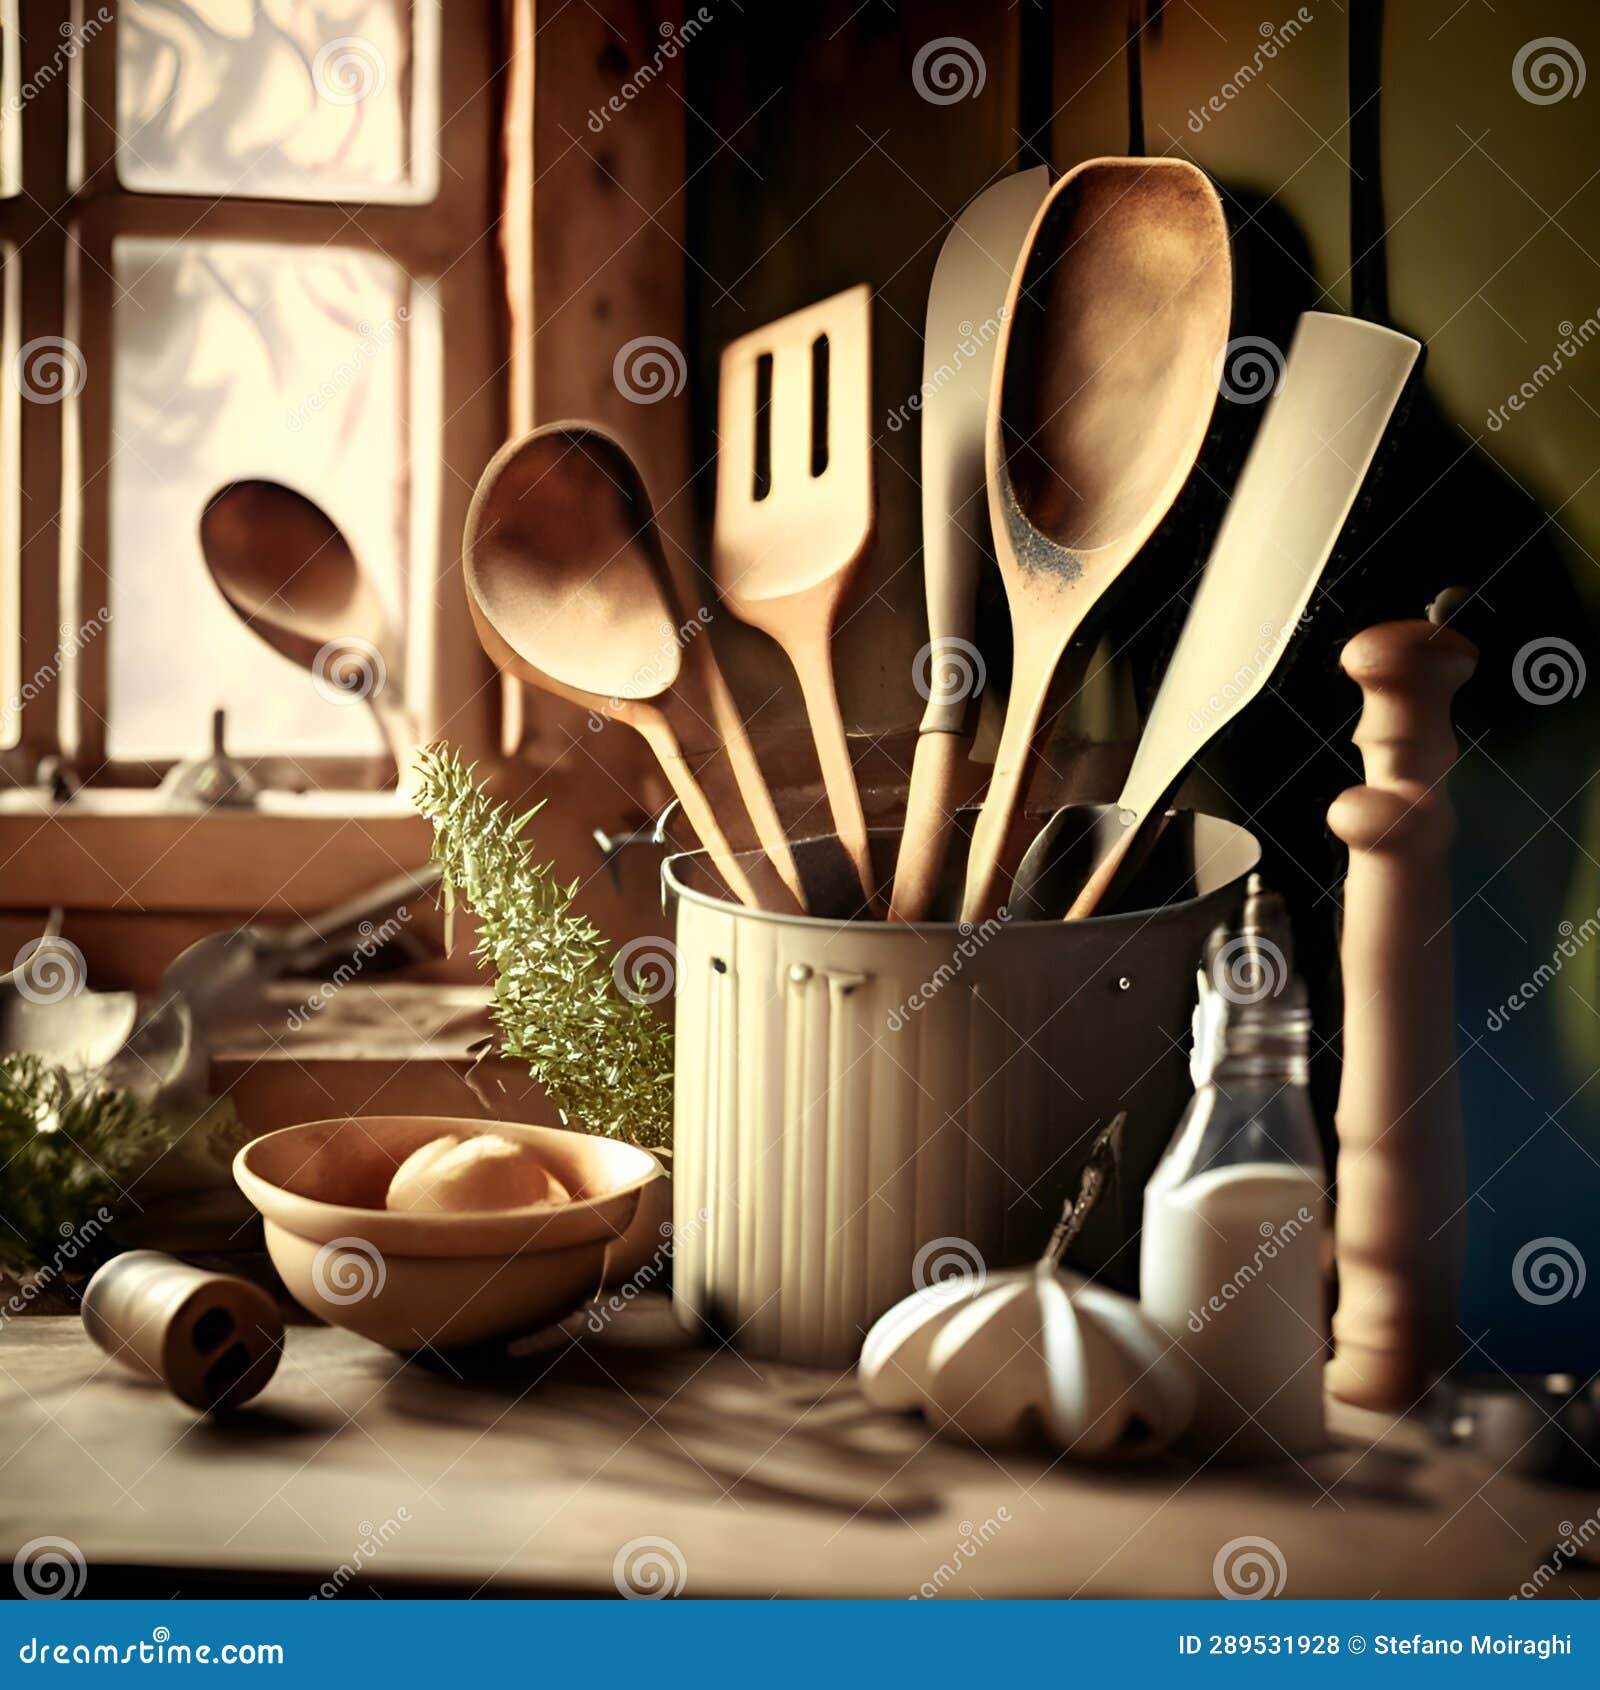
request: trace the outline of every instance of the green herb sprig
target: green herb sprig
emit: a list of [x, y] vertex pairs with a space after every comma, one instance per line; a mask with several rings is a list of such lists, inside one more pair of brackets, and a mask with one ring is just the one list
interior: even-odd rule
[[202, 1121], [170, 1117], [154, 1110], [130, 1092], [84, 1073], [74, 1073], [30, 1053], [0, 1056], [0, 1266], [22, 1274], [54, 1262], [65, 1240], [103, 1232], [102, 1210], [116, 1217], [134, 1207], [127, 1195], [143, 1173], [174, 1151], [192, 1130], [201, 1132], [207, 1151], [223, 1165], [244, 1137], [229, 1107], [214, 1107]]
[[518, 816], [475, 781], [475, 768], [446, 746], [432, 746], [420, 753], [415, 804], [434, 826], [434, 859], [442, 868], [447, 911], [458, 894], [478, 917], [476, 956], [494, 972], [494, 1015], [506, 1057], [524, 1062], [570, 1125], [651, 1148], [670, 1145], [672, 1116], [672, 1032], [643, 999], [620, 990], [615, 951], [602, 934], [572, 907], [579, 882], [561, 885], [549, 864], [536, 861], [522, 833], [540, 807]]

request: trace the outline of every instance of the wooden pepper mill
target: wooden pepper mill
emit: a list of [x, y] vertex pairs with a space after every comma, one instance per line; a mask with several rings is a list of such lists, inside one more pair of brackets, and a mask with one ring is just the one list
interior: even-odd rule
[[1328, 812], [1329, 826], [1349, 848], [1341, 955], [1344, 997], [1343, 1071], [1336, 1120], [1338, 1141], [1335, 1244], [1340, 1286], [1328, 1387], [1341, 1400], [1376, 1410], [1408, 1410], [1457, 1353], [1456, 1297], [1463, 1256], [1464, 1169], [1456, 1063], [1448, 861], [1455, 820], [1442, 783], [1457, 754], [1449, 703], [1476, 667], [1477, 648], [1448, 626], [1416, 619], [1366, 629], [1345, 645], [1341, 665], [1363, 692], [1363, 709], [1354, 735], [1368, 783], [1340, 794]]

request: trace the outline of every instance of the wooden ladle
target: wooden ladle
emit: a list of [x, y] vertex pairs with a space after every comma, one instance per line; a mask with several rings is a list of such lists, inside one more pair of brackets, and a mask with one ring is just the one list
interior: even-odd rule
[[1116, 581], [1163, 518], [1193, 467], [1218, 394], [1216, 367], [1228, 339], [1233, 283], [1221, 200], [1203, 171], [1178, 159], [1100, 159], [1082, 164], [1061, 179], [1041, 206], [1012, 282], [996, 363], [985, 452], [991, 524], [1013, 622], [1013, 685], [988, 793], [973, 830], [961, 919], [981, 921], [995, 912], [1003, 856], [1029, 771], [1030, 750], [1058, 661], [1098, 600]]
[[546, 424], [500, 450], [483, 473], [468, 512], [464, 547], [465, 576], [473, 618], [485, 649], [503, 670], [540, 689], [637, 730], [650, 746], [681, 803], [686, 818], [734, 895], [749, 907], [794, 910], [799, 902], [777, 872], [742, 867], [728, 832], [753, 845], [755, 830], [741, 800], [705, 679], [705, 666], [714, 663], [702, 615], [684, 611], [662, 552], [647, 492], [631, 458], [612, 436], [584, 424]]
[[259, 637], [285, 657], [360, 698], [370, 707], [395, 761], [401, 786], [408, 784], [419, 739], [418, 728], [402, 699], [399, 676], [388, 671], [400, 643], [379, 594], [338, 525], [313, 501], [283, 484], [265, 480], [242, 480], [223, 486], [208, 501], [199, 524], [200, 543], [209, 572], [227, 602]]

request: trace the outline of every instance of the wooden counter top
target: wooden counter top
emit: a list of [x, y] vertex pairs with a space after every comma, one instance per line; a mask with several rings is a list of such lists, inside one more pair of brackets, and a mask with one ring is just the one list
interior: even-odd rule
[[[649, 1295], [593, 1325], [585, 1315], [493, 1359], [408, 1362], [330, 1328], [292, 1327], [278, 1375], [255, 1405], [224, 1423], [197, 1416], [108, 1363], [72, 1317], [16, 1318], [0, 1329], [0, 1523], [5, 1554], [46, 1533], [71, 1539], [90, 1562], [83, 1595], [311, 1592], [328, 1583], [344, 1593], [612, 1594], [619, 1554], [640, 1538], [663, 1539], [688, 1595], [1215, 1596], [1214, 1564], [1226, 1544], [1263, 1537], [1282, 1555], [1285, 1597], [1510, 1596], [1600, 1499], [1495, 1472], [1476, 1456], [1435, 1446], [1420, 1425], [1345, 1415], [1336, 1446], [1306, 1465], [1238, 1472], [1180, 1465], [1117, 1474], [1034, 1459], [1002, 1461], [931, 1438], [922, 1423], [869, 1411], [848, 1376], [755, 1363], [686, 1343], [661, 1296]], [[1600, 1570], [1565, 1565], [1544, 1594], [1600, 1596]]]

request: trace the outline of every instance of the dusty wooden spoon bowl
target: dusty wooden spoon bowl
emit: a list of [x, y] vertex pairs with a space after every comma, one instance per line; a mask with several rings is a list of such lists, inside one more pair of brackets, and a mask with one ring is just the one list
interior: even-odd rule
[[1216, 363], [1228, 337], [1233, 292], [1226, 225], [1220, 198], [1202, 170], [1177, 159], [1102, 159], [1085, 163], [1061, 178], [1039, 211], [1013, 282], [997, 356], [986, 452], [991, 523], [1013, 621], [1013, 685], [988, 795], [973, 834], [962, 913], [971, 922], [994, 913], [1004, 852], [1025, 785], [1031, 747], [1057, 663], [1099, 599], [1111, 588], [1165, 515], [1194, 465], [1217, 399]]
[[518, 663], [540, 677], [532, 683], [588, 704], [598, 697], [624, 706], [665, 694], [680, 673], [682, 649], [677, 610], [668, 593], [647, 494], [631, 460], [618, 444], [597, 430], [568, 428], [537, 431], [496, 457], [482, 481], [470, 515], [465, 574], [472, 599]]
[[224, 598], [258, 636], [291, 661], [360, 696], [373, 711], [404, 784], [418, 741], [417, 729], [402, 701], [398, 678], [388, 672], [400, 643], [369, 574], [362, 568], [342, 530], [318, 505], [293, 489], [276, 482], [252, 479], [226, 484], [210, 498], [200, 520], [200, 542], [207, 567]]
[[[730, 828], [742, 846], [753, 843], [755, 831], [731, 779], [721, 780], [726, 761], [718, 707], [705, 673], [714, 664], [699, 613], [686, 613], [675, 592], [643, 481], [625, 449], [612, 436], [583, 424], [545, 426], [502, 449], [484, 472], [469, 511], [463, 555], [469, 602], [481, 641], [498, 666], [529, 684], [634, 728], [650, 746], [683, 806], [684, 814], [736, 896], [750, 907], [797, 908], [793, 895], [775, 873], [759, 872], [760, 887], [736, 860]], [[705, 782], [716, 782], [714, 803]]]

